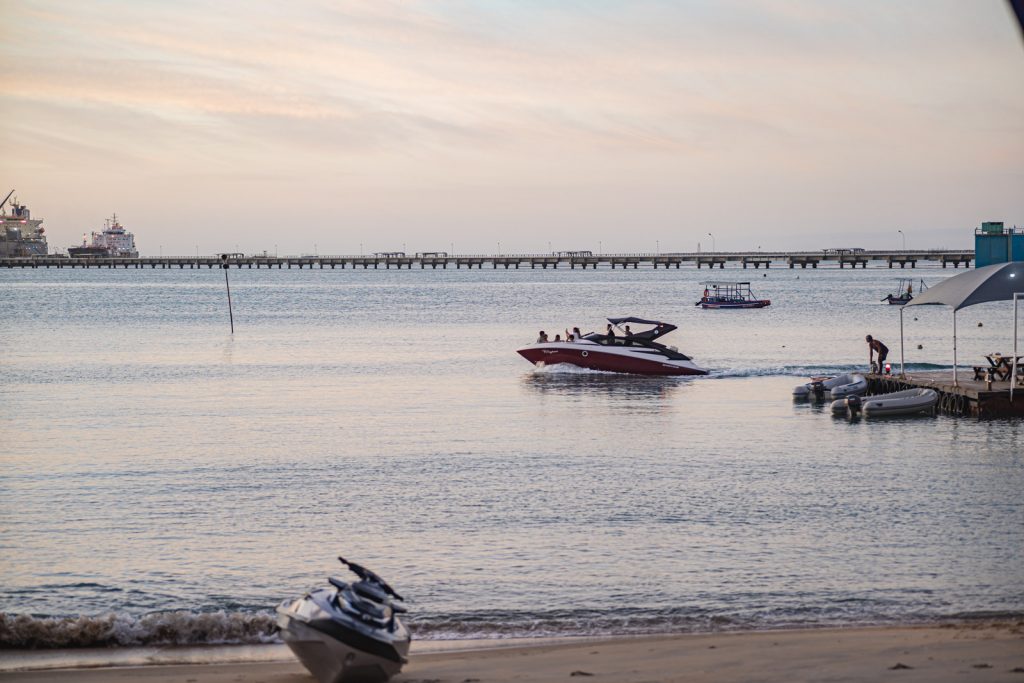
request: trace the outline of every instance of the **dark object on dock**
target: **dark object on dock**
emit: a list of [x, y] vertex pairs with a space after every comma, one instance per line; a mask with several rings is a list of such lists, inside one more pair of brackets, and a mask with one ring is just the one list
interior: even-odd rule
[[962, 378], [954, 386], [952, 371], [928, 371], [905, 376], [871, 374], [867, 376], [869, 396], [917, 388], [930, 388], [939, 393], [939, 399], [935, 409], [941, 414], [987, 418], [1002, 417], [1024, 417], [1024, 401], [1019, 398], [1010, 403], [1009, 381], [988, 383], [981, 380], [969, 380]]

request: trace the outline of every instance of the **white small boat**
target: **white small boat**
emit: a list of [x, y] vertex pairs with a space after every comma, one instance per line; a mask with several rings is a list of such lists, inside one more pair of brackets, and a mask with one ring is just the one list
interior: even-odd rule
[[814, 378], [809, 382], [795, 387], [793, 391], [793, 398], [800, 399], [815, 398], [819, 399], [830, 398], [836, 399], [856, 395], [861, 395], [867, 391], [867, 381], [863, 375], [856, 373], [848, 373], [833, 377], [822, 377]]
[[830, 398], [835, 399], [845, 398], [851, 396], [860, 396], [867, 392], [867, 379], [862, 375], [854, 373], [845, 376], [849, 381], [835, 385], [830, 389], [829, 394]]
[[868, 417], [908, 415], [931, 411], [938, 402], [938, 393], [934, 390], [926, 388], [915, 388], [897, 392], [868, 397], [852, 396], [834, 401], [831, 405], [832, 414], [854, 414], [861, 412]]

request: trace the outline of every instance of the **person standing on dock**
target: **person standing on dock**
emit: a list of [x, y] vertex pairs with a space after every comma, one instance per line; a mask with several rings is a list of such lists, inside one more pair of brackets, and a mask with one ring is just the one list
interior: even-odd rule
[[869, 366], [873, 363], [874, 354], [877, 352], [878, 356], [877, 366], [879, 374], [884, 371], [884, 363], [889, 351], [888, 347], [879, 340], [874, 339], [869, 333], [865, 339], [869, 346]]

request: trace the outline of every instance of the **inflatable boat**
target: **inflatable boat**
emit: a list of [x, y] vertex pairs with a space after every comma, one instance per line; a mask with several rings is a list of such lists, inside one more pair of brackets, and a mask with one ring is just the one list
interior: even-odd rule
[[813, 378], [810, 382], [794, 387], [793, 394], [794, 399], [804, 399], [813, 398], [822, 399], [827, 398], [838, 399], [850, 396], [861, 395], [867, 391], [867, 382], [865, 376], [855, 373], [849, 373], [829, 378], [823, 377]]
[[938, 401], [938, 393], [934, 390], [926, 388], [915, 388], [897, 392], [868, 397], [852, 396], [834, 401], [831, 405], [832, 414], [847, 414], [855, 415], [860, 412], [869, 417], [908, 415], [931, 411]]

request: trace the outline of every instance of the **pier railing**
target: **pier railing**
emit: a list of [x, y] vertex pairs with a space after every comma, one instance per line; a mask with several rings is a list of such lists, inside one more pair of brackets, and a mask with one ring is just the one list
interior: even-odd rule
[[[230, 254], [226, 262], [230, 268], [316, 268], [411, 269], [484, 268], [570, 268], [680, 268], [684, 265], [724, 269], [727, 264], [758, 269], [762, 267], [817, 268], [821, 265], [866, 268], [869, 263], [916, 268], [917, 262], [969, 267], [974, 259], [974, 250], [919, 250], [870, 251], [864, 250], [697, 252], [635, 252], [599, 254], [585, 253], [418, 254], [406, 255], [397, 252], [367, 255], [335, 255], [313, 254], [287, 255], [251, 254]], [[0, 258], [0, 267], [17, 268], [210, 268], [219, 267], [224, 261], [217, 255], [149, 256], [133, 258], [103, 257], [73, 257], [59, 255]]]

